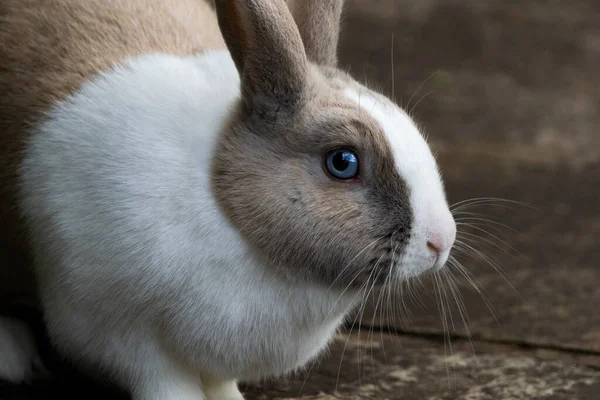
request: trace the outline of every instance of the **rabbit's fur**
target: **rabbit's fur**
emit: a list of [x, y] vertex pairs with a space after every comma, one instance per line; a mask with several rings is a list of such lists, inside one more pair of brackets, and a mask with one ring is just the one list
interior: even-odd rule
[[[290, 11], [283, 0], [216, 0], [216, 14], [201, 0], [159, 0], [153, 1], [7, 0], [0, 7], [0, 82], [9, 89], [0, 96], [0, 126], [3, 217], [9, 224], [1, 254], [5, 254], [13, 271], [24, 271], [32, 264], [50, 336], [59, 352], [84, 368], [101, 370], [139, 399], [241, 399], [235, 380], [253, 380], [297, 370], [319, 354], [366, 289], [385, 283], [393, 284], [445, 264], [456, 233], [434, 157], [413, 121], [389, 99], [361, 85], [335, 67], [341, 0], [295, 0]], [[360, 175], [348, 181], [333, 179], [324, 168], [323, 155], [337, 147], [353, 149], [360, 158]], [[438, 253], [427, 246], [434, 242]]]

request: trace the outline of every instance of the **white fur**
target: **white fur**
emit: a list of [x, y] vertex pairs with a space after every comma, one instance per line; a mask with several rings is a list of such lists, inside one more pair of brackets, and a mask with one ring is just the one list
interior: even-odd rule
[[36, 369], [40, 372], [44, 371], [41, 360], [38, 355], [33, 334], [27, 324], [22, 321], [16, 319], [0, 316], [0, 380], [16, 383], [22, 383], [31, 381]]
[[216, 137], [239, 94], [239, 78], [229, 55], [224, 49], [189, 58], [147, 54], [85, 84], [75, 95], [53, 108], [27, 147], [22, 170], [22, 206], [33, 232], [37, 275], [51, 335], [60, 349], [74, 358], [96, 363], [106, 368], [139, 399], [164, 399], [241, 398], [233, 379], [253, 379], [285, 373], [303, 365], [325, 347], [355, 299], [321, 286], [295, 285], [276, 274], [226, 221], [211, 194], [209, 169]]
[[[51, 336], [64, 353], [108, 370], [139, 399], [241, 399], [234, 380], [257, 379], [288, 372], [304, 365], [324, 348], [355, 301], [355, 294], [342, 294], [325, 286], [300, 286], [277, 274], [223, 217], [211, 193], [210, 168], [215, 141], [233, 104], [239, 99], [239, 76], [227, 51], [221, 50], [188, 59], [156, 54], [140, 57], [95, 78], [64, 102], [53, 108], [28, 145], [22, 171], [22, 208], [32, 230], [38, 280]], [[448, 239], [445, 196], [435, 162], [426, 143], [410, 119], [390, 101], [365, 89], [360, 95], [360, 103], [380, 123], [388, 137], [399, 172], [409, 185], [414, 217], [413, 238], [401, 263], [403, 276], [416, 275], [442, 261], [425, 246], [435, 232]], [[358, 93], [348, 89], [347, 96], [358, 100]]]
[[[440, 268], [445, 264], [456, 235], [456, 225], [449, 210], [442, 182], [435, 159], [423, 136], [409, 116], [389, 99], [364, 87], [359, 89], [349, 88], [345, 90], [345, 95], [358, 104], [378, 122], [385, 134], [391, 149], [398, 174], [404, 179], [408, 187], [413, 215], [413, 222], [410, 241], [396, 269], [403, 278], [419, 275], [429, 268]], [[428, 242], [434, 243], [443, 250], [439, 255], [427, 247]]]

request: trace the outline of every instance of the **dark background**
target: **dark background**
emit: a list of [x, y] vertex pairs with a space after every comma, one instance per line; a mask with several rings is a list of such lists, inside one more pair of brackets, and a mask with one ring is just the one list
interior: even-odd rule
[[[447, 281], [441, 294], [425, 279], [420, 301], [412, 301], [406, 296], [407, 311], [382, 312], [375, 293], [350, 333], [342, 332], [329, 353], [303, 374], [253, 387], [242, 385], [249, 399], [459, 399], [470, 400], [505, 399], [600, 399], [600, 162], [600, 1], [571, 0], [521, 1], [479, 0], [348, 0], [340, 49], [340, 64], [387, 94], [394, 96], [421, 124], [438, 156], [451, 204], [468, 198], [498, 198], [512, 201], [486, 200], [478, 207], [470, 206], [460, 211], [475, 213], [457, 215], [461, 241], [475, 250], [454, 253], [469, 271], [481, 294], [454, 268], [456, 290], [460, 292], [468, 318], [463, 319]], [[0, 388], [0, 399], [48, 398], [51, 393], [63, 398], [114, 398], [97, 388], [86, 386], [70, 375], [59, 380], [30, 388]], [[504, 278], [493, 267], [502, 267]]]

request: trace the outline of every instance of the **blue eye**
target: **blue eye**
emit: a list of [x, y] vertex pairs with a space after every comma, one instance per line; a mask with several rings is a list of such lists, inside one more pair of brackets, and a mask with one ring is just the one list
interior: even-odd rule
[[358, 165], [358, 158], [355, 152], [347, 149], [336, 149], [331, 151], [327, 154], [325, 162], [328, 172], [335, 178], [344, 180], [351, 179], [358, 175], [359, 170]]

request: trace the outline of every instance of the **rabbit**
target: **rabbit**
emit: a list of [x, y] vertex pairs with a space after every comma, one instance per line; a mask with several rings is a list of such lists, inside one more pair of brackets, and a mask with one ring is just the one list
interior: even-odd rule
[[[338, 68], [337, 47], [344, 0], [215, 0], [213, 5], [201, 0], [3, 0], [0, 11], [0, 193], [5, 276], [16, 281], [31, 273], [35, 288], [24, 290], [42, 309], [48, 336], [59, 354], [82, 370], [100, 374], [129, 393], [134, 400], [243, 399], [237, 382], [251, 382], [300, 370], [325, 351], [333, 336], [370, 288], [391, 285], [444, 267], [456, 237], [456, 225], [449, 208], [440, 169], [417, 123], [392, 100], [362, 84]], [[0, 365], [0, 377], [17, 383], [31, 374], [37, 355], [18, 321], [0, 319], [0, 337], [4, 337]]]

